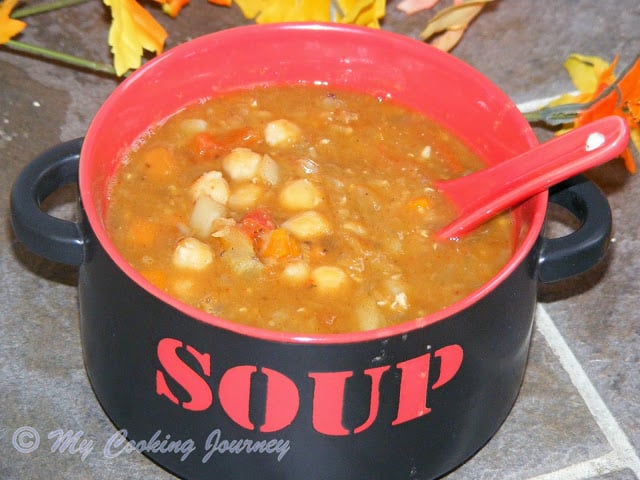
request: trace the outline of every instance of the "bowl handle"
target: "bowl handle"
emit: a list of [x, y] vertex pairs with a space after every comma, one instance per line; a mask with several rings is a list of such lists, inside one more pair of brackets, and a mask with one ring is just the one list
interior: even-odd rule
[[581, 223], [580, 227], [575, 231], [565, 236], [557, 238], [543, 238], [539, 258], [538, 280], [544, 283], [550, 283], [583, 273], [597, 264], [604, 256], [608, 248], [612, 227], [612, 216], [608, 201], [603, 192], [592, 182], [582, 175], [578, 175], [549, 189], [549, 202], [555, 203], [569, 210]]
[[80, 151], [83, 139], [79, 138], [61, 144], [42, 153], [26, 166], [15, 181], [11, 194], [11, 218], [13, 229], [18, 240], [27, 246], [31, 251], [50, 260], [71, 265], [79, 265], [83, 262], [85, 254], [85, 237], [78, 223], [53, 217], [40, 208], [41, 202], [58, 189], [69, 184], [77, 183]]

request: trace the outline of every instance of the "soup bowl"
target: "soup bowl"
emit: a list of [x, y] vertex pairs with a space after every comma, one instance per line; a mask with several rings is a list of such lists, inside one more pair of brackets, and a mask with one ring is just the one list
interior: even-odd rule
[[[105, 449], [135, 448], [168, 470], [185, 479], [237, 478], [296, 479], [431, 479], [443, 475], [468, 459], [490, 439], [506, 418], [518, 394], [527, 362], [538, 283], [562, 279], [590, 268], [605, 254], [612, 221], [606, 197], [591, 183], [580, 176], [553, 190], [550, 199], [573, 211], [583, 225], [565, 238], [551, 239], [543, 235], [549, 192], [540, 193], [513, 209], [514, 245], [512, 257], [494, 278], [462, 300], [431, 315], [388, 328], [346, 334], [310, 335], [278, 332], [235, 324], [184, 304], [151, 285], [121, 257], [104, 229], [110, 182], [126, 151], [153, 125], [198, 100], [259, 85], [320, 84], [345, 88], [389, 99], [426, 114], [450, 130], [492, 165], [537, 145], [533, 131], [511, 100], [484, 76], [456, 58], [410, 38], [383, 31], [350, 26], [300, 23], [241, 27], [214, 33], [185, 43], [152, 60], [117, 87], [97, 113], [84, 137], [54, 147], [33, 160], [17, 179], [12, 194], [12, 218], [16, 237], [35, 252], [52, 260], [79, 266], [80, 327], [86, 370], [97, 399], [122, 435]], [[40, 201], [62, 185], [76, 182], [79, 187], [80, 220], [73, 222], [54, 218], [39, 210]], [[415, 268], [427, 268], [416, 257]]]

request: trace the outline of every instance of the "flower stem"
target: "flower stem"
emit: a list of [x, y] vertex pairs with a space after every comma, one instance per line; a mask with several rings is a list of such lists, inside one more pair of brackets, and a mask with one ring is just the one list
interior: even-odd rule
[[12, 13], [11, 17], [17, 19], [24, 17], [45, 13], [63, 8], [77, 5], [88, 1], [90, 0], [55, 0], [55, 1], [29, 7], [26, 7], [16, 10]]
[[568, 123], [572, 123], [579, 112], [585, 108], [584, 104], [566, 104], [552, 107], [543, 107], [535, 111], [527, 112], [523, 114], [529, 123], [538, 123], [542, 122], [550, 126], [560, 126]]
[[88, 60], [78, 57], [53, 50], [13, 40], [8, 40], [4, 45], [13, 49], [31, 54], [58, 61], [68, 64], [100, 72], [116, 75], [115, 69], [110, 65], [98, 62]]

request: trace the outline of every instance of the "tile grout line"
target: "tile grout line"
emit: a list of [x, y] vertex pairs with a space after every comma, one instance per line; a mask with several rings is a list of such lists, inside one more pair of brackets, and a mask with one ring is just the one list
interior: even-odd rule
[[587, 480], [598, 476], [604, 474], [622, 470], [625, 466], [617, 453], [613, 450], [601, 456], [567, 466], [555, 471], [529, 478], [528, 480]]
[[536, 314], [536, 325], [538, 330], [544, 337], [547, 343], [559, 360], [561, 365], [568, 374], [572, 383], [576, 388], [612, 448], [613, 452], [600, 457], [576, 464], [551, 473], [530, 478], [529, 480], [579, 480], [588, 478], [598, 474], [629, 468], [634, 472], [636, 476], [640, 477], [640, 459], [635, 451], [628, 438], [617, 422], [588, 377], [585, 371], [564, 339], [548, 313], [542, 306], [538, 304]]

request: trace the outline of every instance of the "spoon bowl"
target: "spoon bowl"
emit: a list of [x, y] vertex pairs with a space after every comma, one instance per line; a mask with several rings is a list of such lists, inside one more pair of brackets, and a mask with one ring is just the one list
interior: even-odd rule
[[629, 127], [622, 117], [612, 115], [595, 121], [539, 145], [519, 155], [483, 170], [455, 179], [437, 182], [436, 187], [454, 204], [458, 211], [458, 217], [435, 235], [438, 240], [449, 240], [463, 235], [499, 213], [546, 189], [571, 177], [617, 157], [627, 146], [629, 138]]

